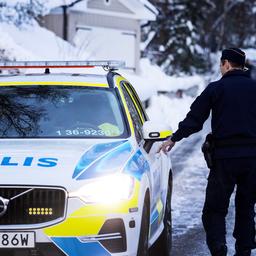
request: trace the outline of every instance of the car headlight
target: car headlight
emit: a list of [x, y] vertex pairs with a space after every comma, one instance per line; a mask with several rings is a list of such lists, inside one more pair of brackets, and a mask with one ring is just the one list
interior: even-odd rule
[[112, 204], [120, 201], [129, 199], [133, 193], [134, 185], [134, 178], [128, 175], [122, 174], [115, 174], [100, 178], [89, 183], [85, 185], [76, 192], [70, 194], [70, 197], [78, 197], [86, 203], [101, 203]]

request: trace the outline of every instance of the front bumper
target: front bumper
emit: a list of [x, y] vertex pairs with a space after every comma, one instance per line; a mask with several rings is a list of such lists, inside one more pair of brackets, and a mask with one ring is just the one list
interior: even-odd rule
[[[78, 256], [109, 256], [113, 255], [118, 256], [124, 255], [135, 256], [137, 251], [140, 230], [141, 214], [141, 207], [139, 207], [139, 184], [137, 184], [133, 197], [129, 200], [113, 205], [86, 205], [78, 198], [69, 198], [67, 210], [66, 219], [60, 223], [39, 229], [34, 229], [32, 224], [28, 229], [17, 230], [20, 232], [25, 231], [34, 231], [36, 239], [35, 249], [0, 249], [0, 256]], [[9, 231], [1, 227], [0, 230], [8, 232]]]
[[35, 248], [31, 249], [0, 249], [0, 255], [3, 256], [66, 256], [60, 249], [53, 244], [51, 243], [37, 243]]

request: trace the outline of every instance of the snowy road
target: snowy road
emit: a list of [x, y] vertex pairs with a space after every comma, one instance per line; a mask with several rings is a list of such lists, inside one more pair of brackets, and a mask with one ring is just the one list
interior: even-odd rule
[[[201, 144], [202, 144], [205, 132], [191, 136], [191, 138], [184, 140], [177, 150], [174, 150], [171, 154], [173, 164], [174, 180], [174, 187], [172, 203], [173, 213], [173, 256], [206, 256], [210, 255], [205, 243], [205, 236], [201, 221], [201, 213], [203, 206], [205, 194], [205, 189], [207, 182], [208, 171], [201, 152]], [[234, 221], [234, 203], [232, 198], [227, 219], [227, 236], [229, 251], [229, 256], [234, 255], [234, 240], [232, 236], [232, 232]], [[256, 252], [251, 254], [255, 256]]]

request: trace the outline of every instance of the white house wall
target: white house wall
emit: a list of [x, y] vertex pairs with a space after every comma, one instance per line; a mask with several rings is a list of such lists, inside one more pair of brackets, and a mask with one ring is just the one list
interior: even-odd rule
[[78, 30], [74, 39], [74, 43], [79, 51], [79, 56], [85, 59], [90, 60], [112, 60], [112, 59], [126, 62], [126, 67], [134, 70], [135, 66], [136, 36], [137, 35], [129, 31], [120, 30], [114, 29], [93, 27], [85, 26], [81, 26]]
[[135, 50], [134, 54], [135, 64], [134, 69], [135, 67], [136, 73], [139, 69], [140, 49], [140, 21], [136, 20], [128, 19], [117, 17], [106, 16], [102, 15], [86, 14], [78, 12], [73, 12], [69, 16], [69, 22], [68, 41], [72, 42], [74, 38], [76, 33], [76, 29], [82, 26], [87, 26], [113, 29], [131, 32], [131, 33], [135, 34]]

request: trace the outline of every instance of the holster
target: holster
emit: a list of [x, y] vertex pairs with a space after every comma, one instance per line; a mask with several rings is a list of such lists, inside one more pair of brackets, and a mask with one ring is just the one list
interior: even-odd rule
[[214, 149], [214, 139], [212, 134], [211, 133], [207, 135], [205, 141], [202, 145], [202, 148], [201, 148], [204, 155], [205, 160], [209, 169], [212, 169], [214, 165], [213, 157]]

